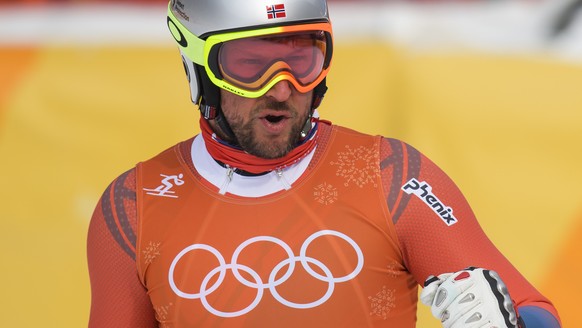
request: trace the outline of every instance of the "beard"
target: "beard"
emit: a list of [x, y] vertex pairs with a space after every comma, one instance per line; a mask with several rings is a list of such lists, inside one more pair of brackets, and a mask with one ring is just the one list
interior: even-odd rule
[[[262, 158], [269, 159], [275, 159], [283, 157], [297, 146], [301, 138], [301, 132], [305, 125], [309, 115], [308, 110], [303, 114], [289, 106], [288, 103], [269, 100], [254, 107], [251, 112], [251, 118], [246, 123], [240, 115], [236, 115], [226, 118], [236, 138], [240, 147], [249, 154]], [[288, 133], [272, 139], [264, 138], [260, 138], [257, 134], [255, 126], [257, 122], [260, 111], [267, 108], [271, 110], [275, 110], [288, 115], [292, 121], [291, 127]]]

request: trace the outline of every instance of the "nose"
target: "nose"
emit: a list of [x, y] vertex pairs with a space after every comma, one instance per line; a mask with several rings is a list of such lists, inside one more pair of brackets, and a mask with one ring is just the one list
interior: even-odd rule
[[284, 80], [276, 83], [265, 95], [279, 102], [283, 102], [287, 100], [288, 100], [292, 93], [294, 88], [288, 81]]

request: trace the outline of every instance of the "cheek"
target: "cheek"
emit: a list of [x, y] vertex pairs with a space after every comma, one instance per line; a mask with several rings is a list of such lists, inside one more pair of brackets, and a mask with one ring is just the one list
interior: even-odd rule
[[236, 102], [232, 96], [225, 92], [221, 90], [221, 107], [223, 110], [224, 111], [230, 111], [234, 105], [235, 106], [236, 106]]
[[252, 106], [253, 100], [247, 98], [239, 97], [230, 93], [224, 92], [221, 95], [221, 108], [224, 114], [228, 119], [232, 119], [236, 118], [243, 117], [247, 114]]
[[239, 97], [228, 92], [222, 92], [220, 98], [220, 105], [224, 113], [236, 113], [241, 111], [245, 106], [247, 99], [242, 97]]

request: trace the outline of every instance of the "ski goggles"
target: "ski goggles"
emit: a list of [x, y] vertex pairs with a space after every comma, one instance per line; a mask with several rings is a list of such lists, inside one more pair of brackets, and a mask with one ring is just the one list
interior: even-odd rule
[[203, 66], [211, 82], [219, 87], [244, 97], [257, 98], [263, 95], [277, 83], [283, 80], [289, 81], [300, 93], [305, 93], [316, 87], [326, 76], [330, 66], [332, 54], [332, 32], [330, 23], [315, 23], [299, 25], [274, 27], [255, 30], [234, 32], [212, 35], [203, 40], [188, 31], [173, 14], [169, 8], [168, 13], [168, 27], [183, 52], [192, 62]]

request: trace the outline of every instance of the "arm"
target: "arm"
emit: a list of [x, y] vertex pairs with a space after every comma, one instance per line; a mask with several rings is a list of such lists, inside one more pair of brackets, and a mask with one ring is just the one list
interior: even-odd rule
[[485, 235], [468, 203], [458, 188], [450, 178], [432, 162], [413, 148], [399, 141], [391, 139], [384, 139], [381, 150], [383, 160], [381, 166], [388, 207], [399, 239], [406, 267], [421, 285], [428, 276], [460, 271], [468, 267], [480, 267], [496, 271], [505, 283], [514, 302], [527, 327], [560, 327], [557, 312], [552, 303], [537, 291], [501, 253]]
[[537, 328], [556, 327], [560, 327], [559, 321], [556, 316], [544, 308], [533, 305], [531, 306], [523, 306], [519, 307], [519, 313], [525, 324], [526, 328]]
[[157, 327], [153, 308], [146, 290], [139, 280], [135, 264], [136, 228], [135, 172], [132, 170], [125, 173], [112, 182], [103, 194], [93, 214], [88, 232], [87, 249], [88, 263], [91, 286], [91, 305], [89, 327], [109, 328], [118, 327], [133, 327], [137, 328], [150, 327]]

